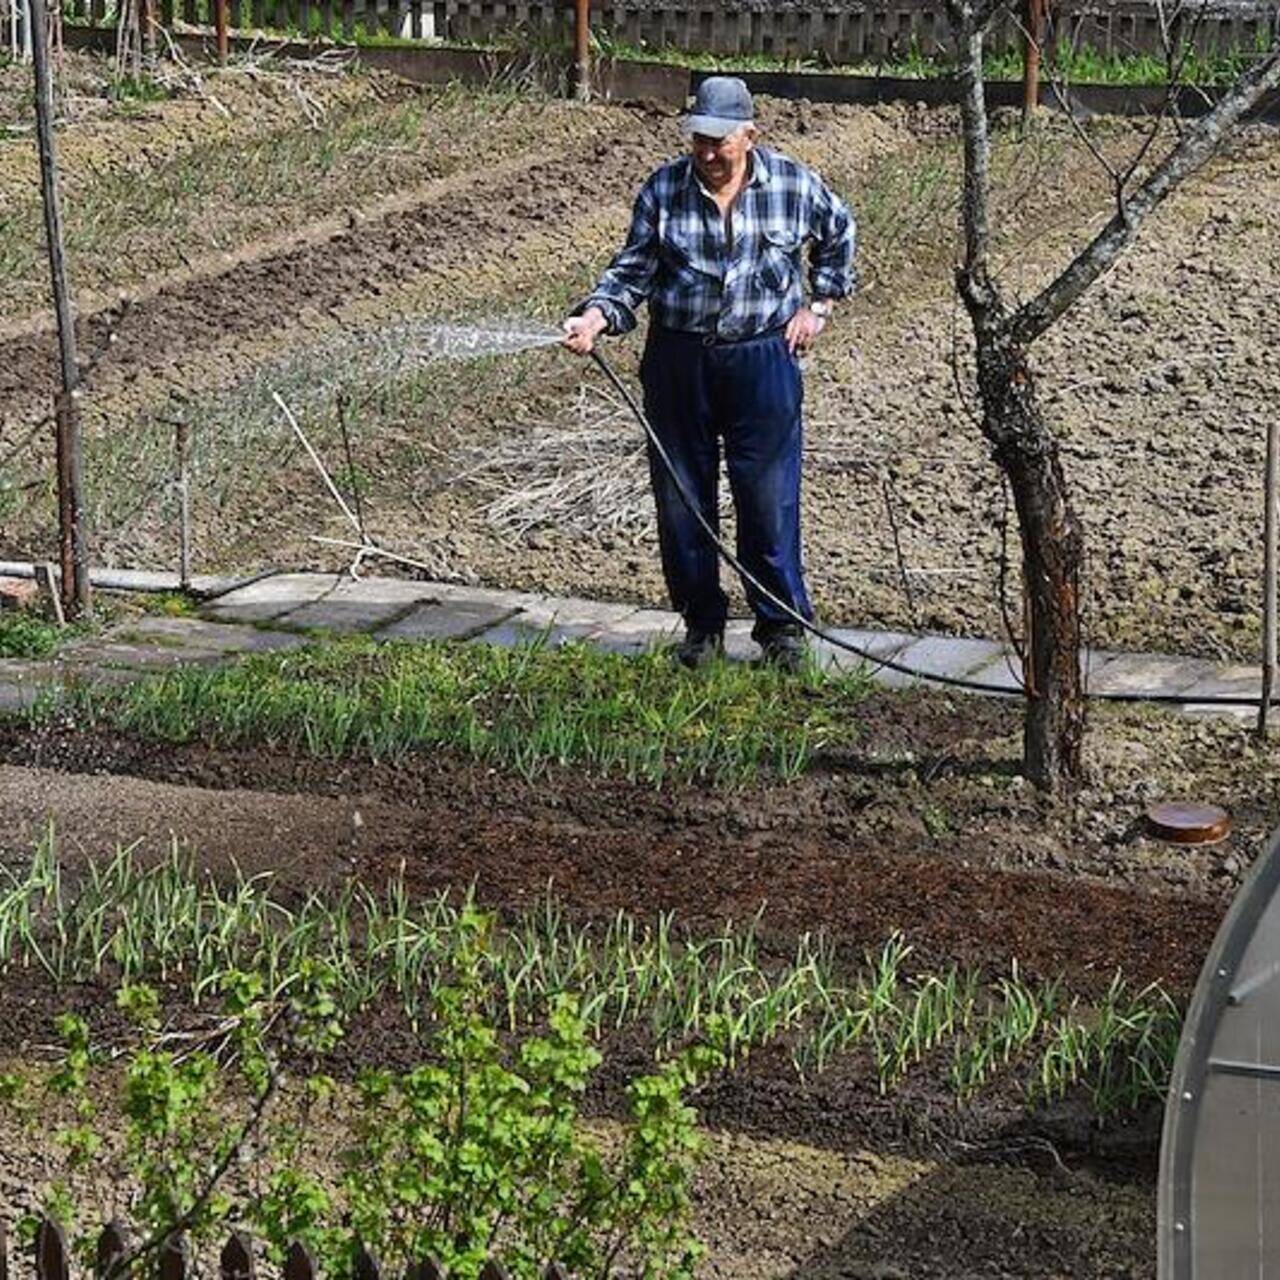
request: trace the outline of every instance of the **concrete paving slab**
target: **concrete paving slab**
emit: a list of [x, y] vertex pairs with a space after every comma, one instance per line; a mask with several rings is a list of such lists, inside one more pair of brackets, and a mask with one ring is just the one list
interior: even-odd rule
[[597, 642], [615, 647], [638, 644], [642, 647], [667, 643], [682, 636], [684, 629], [682, 619], [673, 612], [647, 609], [638, 609], [627, 616], [604, 626], [594, 637]]
[[[884, 632], [847, 628], [829, 628], [830, 634], [877, 658], [893, 658], [904, 649], [919, 638], [906, 633]], [[812, 641], [816, 658], [824, 670], [851, 672], [865, 665], [866, 660], [856, 654], [817, 638]]]
[[[974, 671], [991, 665], [1001, 655], [1001, 646], [993, 641], [937, 636], [925, 636], [914, 640], [892, 654], [878, 655], [892, 657], [893, 661], [910, 667], [922, 673], [938, 675], [954, 679], [966, 679]], [[929, 683], [923, 676], [911, 675], [884, 666], [872, 671], [872, 677], [879, 686], [892, 689], [914, 688]]]
[[470, 603], [458, 601], [443, 602], [415, 606], [410, 613], [392, 622], [375, 633], [378, 638], [427, 639], [447, 639], [460, 640], [473, 638], [519, 615], [520, 611], [508, 605], [485, 602]]
[[327, 631], [348, 634], [375, 632], [400, 619], [415, 608], [414, 602], [376, 602], [328, 598], [303, 605], [273, 620], [274, 626], [307, 631]]
[[270, 630], [243, 624], [209, 621], [199, 617], [146, 617], [115, 629], [109, 638], [130, 643], [151, 643], [161, 647], [186, 648], [229, 654], [250, 653], [291, 649], [306, 643], [305, 637], [290, 632]]
[[253, 616], [245, 617], [245, 611], [256, 612], [263, 607], [271, 609], [282, 600], [287, 604], [283, 611], [271, 613], [269, 620], [276, 626], [297, 629], [323, 629], [344, 632], [373, 631], [408, 613], [416, 605], [435, 601], [427, 584], [408, 580], [370, 577], [353, 581], [337, 575], [285, 575], [295, 581], [282, 583], [280, 578], [268, 579], [241, 589], [213, 603], [212, 616], [252, 621]]
[[0, 714], [15, 714], [28, 711], [42, 691], [61, 682], [61, 672], [56, 663], [44, 661], [31, 661], [14, 659], [0, 661]]
[[1005, 648], [991, 664], [971, 673], [967, 678], [984, 685], [993, 685], [1019, 696], [1024, 693], [1021, 661], [1015, 653]]
[[226, 656], [225, 651], [181, 645], [167, 646], [110, 639], [90, 641], [70, 647], [63, 652], [61, 659], [65, 667], [78, 673], [101, 668], [119, 668], [140, 672], [169, 670], [192, 665], [207, 665], [223, 661]]
[[521, 620], [531, 626], [551, 626], [572, 628], [588, 635], [622, 622], [639, 612], [636, 605], [592, 601], [568, 597], [547, 596], [534, 599], [522, 606]]
[[292, 610], [321, 598], [334, 589], [343, 580], [331, 574], [291, 573], [275, 575], [236, 589], [209, 603], [202, 611], [205, 617], [216, 620], [252, 623], [273, 620]]
[[431, 597], [440, 602], [449, 602], [500, 605], [515, 609], [535, 608], [544, 600], [548, 598], [532, 592], [432, 581], [424, 581], [419, 584], [428, 590]]
[[36, 699], [38, 691], [34, 685], [0, 680], [0, 715], [18, 715], [30, 710]]
[[754, 624], [754, 619], [735, 619], [728, 622], [725, 629], [725, 654], [731, 661], [746, 662], [756, 661], [760, 654], [759, 645], [750, 637]]
[[587, 640], [590, 631], [585, 628], [529, 625], [520, 614], [515, 614], [507, 621], [485, 631], [475, 638], [477, 642], [504, 647], [541, 644], [549, 648], [557, 648], [573, 640]]
[[1113, 656], [1098, 665], [1095, 654], [1088, 671], [1087, 687], [1091, 693], [1145, 693], [1155, 691], [1174, 693], [1187, 689], [1209, 677], [1215, 665], [1207, 660], [1194, 658], [1175, 658], [1150, 654], [1124, 654]]

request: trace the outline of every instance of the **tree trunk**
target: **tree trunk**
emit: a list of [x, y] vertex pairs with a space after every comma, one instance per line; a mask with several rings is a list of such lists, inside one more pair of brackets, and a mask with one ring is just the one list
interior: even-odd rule
[[983, 407], [982, 431], [993, 447], [995, 459], [1009, 479], [1017, 513], [1022, 547], [1028, 623], [1024, 677], [1027, 695], [1024, 735], [1024, 768], [1029, 779], [1039, 788], [1060, 794], [1080, 781], [1082, 770], [1082, 745], [1085, 717], [1080, 658], [1079, 582], [1083, 553], [1083, 531], [1068, 495], [1057, 443], [1041, 416], [1025, 351], [1009, 335], [994, 290], [986, 294], [989, 305], [974, 312], [978, 349], [978, 385]]

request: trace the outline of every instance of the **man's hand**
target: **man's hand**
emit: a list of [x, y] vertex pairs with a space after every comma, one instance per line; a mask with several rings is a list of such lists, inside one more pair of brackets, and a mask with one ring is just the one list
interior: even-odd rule
[[607, 320], [600, 308], [593, 305], [581, 315], [568, 318], [563, 325], [565, 333], [563, 345], [577, 354], [585, 356], [592, 352], [597, 337], [607, 329]]
[[826, 322], [824, 318], [816, 315], [807, 307], [801, 307], [793, 316], [786, 327], [785, 336], [789, 351], [793, 353], [807, 351], [825, 327]]

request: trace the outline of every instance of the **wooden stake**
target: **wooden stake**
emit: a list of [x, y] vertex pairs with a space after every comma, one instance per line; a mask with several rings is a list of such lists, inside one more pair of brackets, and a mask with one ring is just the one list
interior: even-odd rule
[[590, 0], [575, 0], [574, 56], [575, 60], [575, 83], [577, 100], [584, 103], [590, 101]]
[[52, 285], [58, 327], [62, 385], [56, 406], [60, 531], [63, 600], [69, 617], [87, 617], [91, 611], [87, 548], [82, 516], [82, 455], [76, 392], [79, 382], [73, 314], [66, 267], [53, 132], [53, 96], [48, 41], [48, 19], [45, 0], [30, 0], [36, 107], [36, 132], [41, 168], [44, 215]]
[[53, 565], [48, 562], [41, 562], [34, 565], [35, 579], [40, 589], [49, 602], [57, 625], [61, 627], [67, 625], [58, 580], [58, 575]]
[[189, 424], [180, 421], [175, 428], [176, 435], [175, 444], [177, 471], [177, 482], [180, 510], [180, 585], [184, 591], [190, 588], [191, 568], [190, 493], [189, 486]]
[[1267, 737], [1269, 713], [1276, 678], [1277, 660], [1277, 520], [1280, 497], [1280, 415], [1273, 415], [1268, 427], [1265, 469], [1263, 631], [1262, 654], [1262, 685], [1257, 727], [1259, 737]]

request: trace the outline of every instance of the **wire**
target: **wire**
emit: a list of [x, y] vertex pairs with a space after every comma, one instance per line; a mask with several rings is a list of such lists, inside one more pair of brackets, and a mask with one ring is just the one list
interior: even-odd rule
[[[598, 351], [593, 348], [591, 358], [622, 398], [642, 428], [654, 451], [674, 483], [680, 497], [702, 531], [711, 541], [720, 557], [763, 597], [807, 631], [833, 647], [855, 655], [870, 665], [872, 674], [881, 669], [887, 669], [925, 682], [979, 693], [1012, 696], [1020, 691], [1006, 686], [930, 672], [872, 653], [806, 618], [762, 584], [722, 541], [686, 488], [665, 447], [630, 390]], [[1257, 707], [1259, 699], [1241, 695], [1195, 696], [1183, 693], [1095, 691], [1085, 689], [1085, 699], [1122, 703], [1148, 703], [1165, 705], [1228, 706]]]

